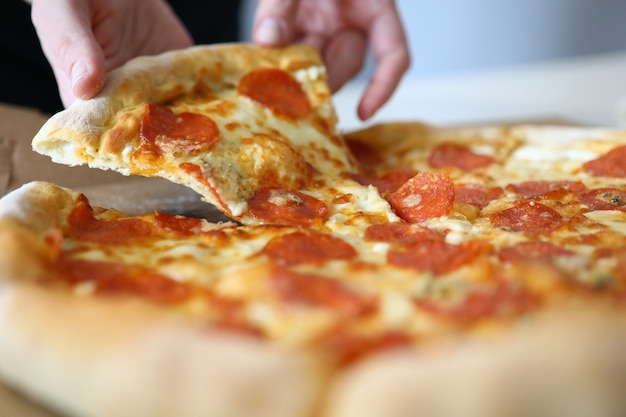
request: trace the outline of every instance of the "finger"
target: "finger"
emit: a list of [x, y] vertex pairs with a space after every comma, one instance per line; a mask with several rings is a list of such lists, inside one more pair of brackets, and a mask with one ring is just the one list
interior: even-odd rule
[[[135, 7], [130, 6], [129, 14], [134, 16], [119, 20], [114, 17], [99, 20], [98, 24], [93, 27], [94, 35], [104, 54], [107, 72], [112, 70], [124, 64], [129, 60], [139, 55], [155, 55], [167, 51], [189, 47], [193, 45], [193, 39], [171, 7], [166, 1], [158, 0], [138, 0]], [[129, 0], [121, 0], [122, 4], [117, 7], [123, 7], [123, 2]]]
[[57, 84], [62, 103], [65, 107], [69, 107], [76, 99], [72, 91], [72, 86], [69, 78], [65, 76], [63, 72], [57, 69], [53, 68], [54, 75], [57, 80]]
[[298, 35], [295, 24], [295, 19], [298, 8], [298, 0], [259, 0], [255, 14], [253, 26], [253, 41], [261, 45], [268, 46], [281, 46], [295, 41]]
[[64, 103], [74, 100], [68, 95], [66, 85], [70, 86], [72, 96], [82, 99], [87, 99], [96, 95], [103, 86], [106, 73], [103, 53], [91, 30], [91, 18], [88, 1], [75, 1], [71, 2], [48, 0], [34, 2], [32, 9], [32, 19], [34, 24], [44, 52], [53, 69], [63, 96]]
[[328, 71], [328, 80], [331, 91], [336, 92], [348, 81], [356, 75], [362, 67], [365, 59], [367, 47], [367, 41], [363, 33], [355, 30], [338, 32], [328, 43], [323, 50], [323, 55]]
[[410, 56], [407, 42], [400, 19], [394, 7], [379, 16], [373, 24], [369, 33], [372, 49], [377, 65], [358, 107], [358, 115], [363, 121], [369, 118], [384, 104], [388, 101], [410, 64]]

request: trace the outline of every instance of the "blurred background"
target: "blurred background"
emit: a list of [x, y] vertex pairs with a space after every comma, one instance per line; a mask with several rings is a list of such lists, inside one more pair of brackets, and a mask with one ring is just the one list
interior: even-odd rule
[[[390, 120], [417, 120], [437, 124], [459, 124], [498, 121], [529, 121], [554, 120], [592, 125], [626, 127], [626, 0], [396, 0], [407, 34], [412, 54], [412, 66], [391, 100], [366, 124]], [[333, 96], [342, 129], [350, 130], [364, 125], [354, 114], [357, 103], [374, 65], [371, 55], [360, 75]], [[249, 40], [255, 0], [246, 0], [242, 12], [242, 40]]]
[[[408, 77], [504, 67], [524, 63], [581, 55], [603, 53], [626, 49], [626, 0], [396, 0], [409, 39], [413, 60]], [[242, 12], [242, 39], [249, 40], [255, 0], [246, 0]], [[362, 76], [368, 75], [373, 63], [370, 59]]]

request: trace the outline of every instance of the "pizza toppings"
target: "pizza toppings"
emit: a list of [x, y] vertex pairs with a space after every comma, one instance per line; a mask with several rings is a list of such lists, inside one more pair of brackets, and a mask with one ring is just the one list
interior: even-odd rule
[[176, 114], [169, 108], [149, 103], [145, 105], [140, 124], [140, 138], [144, 146], [151, 150], [158, 156], [164, 153], [169, 153], [186, 155], [199, 153], [207, 150], [213, 146], [219, 138], [220, 133], [216, 123], [206, 115], [196, 113], [184, 112]]
[[373, 297], [356, 293], [337, 280], [310, 273], [303, 273], [285, 268], [276, 268], [270, 275], [272, 289], [284, 300], [291, 303], [300, 303], [317, 307], [327, 308], [345, 317], [356, 317], [373, 313], [376, 309], [377, 304]]
[[449, 305], [428, 299], [419, 299], [414, 302], [419, 308], [437, 316], [462, 323], [471, 322], [483, 319], [491, 319], [495, 317], [507, 317], [516, 316], [530, 309], [538, 303], [538, 299], [522, 287], [516, 288], [513, 284], [500, 280], [486, 288], [477, 290], [463, 296], [460, 302], [454, 302]]
[[503, 195], [504, 191], [501, 187], [494, 187], [488, 188], [482, 184], [461, 183], [459, 184], [455, 184], [454, 188], [455, 192], [454, 198], [454, 202], [457, 203], [469, 204], [481, 209], [488, 205], [490, 202], [499, 198]]
[[621, 178], [626, 177], [626, 146], [620, 146], [613, 149], [607, 153], [596, 159], [586, 162], [582, 167], [584, 171], [596, 176], [618, 177]]
[[507, 209], [494, 213], [489, 217], [491, 222], [494, 226], [502, 227], [517, 232], [526, 232], [532, 234], [548, 234], [566, 223], [563, 217], [554, 209], [544, 204], [532, 201], [524, 201], [516, 205]]
[[421, 172], [416, 175], [399, 188], [397, 191], [390, 196], [389, 201], [398, 216], [410, 223], [418, 223], [429, 219], [447, 215], [451, 211], [454, 200], [454, 185], [446, 175], [438, 173]]
[[297, 231], [292, 233], [279, 236], [274, 238], [263, 248], [262, 253], [266, 255], [274, 262], [280, 265], [294, 265], [306, 263], [319, 263], [334, 260], [348, 260], [353, 259], [358, 255], [353, 247], [342, 239], [331, 235], [322, 233]]
[[401, 245], [409, 245], [418, 243], [427, 240], [434, 240], [443, 241], [445, 236], [437, 232], [421, 226], [405, 223], [382, 223], [371, 225], [366, 229], [364, 237], [366, 240], [400, 244]]
[[478, 154], [474, 152], [468, 147], [464, 145], [451, 143], [443, 143], [434, 147], [431, 151], [428, 160], [431, 167], [438, 168], [457, 168], [465, 171], [469, 171], [485, 167], [495, 162], [494, 158], [488, 155]]
[[407, 167], [397, 167], [386, 172], [382, 175], [376, 178], [373, 178], [356, 175], [352, 176], [356, 181], [363, 185], [372, 185], [376, 187], [382, 196], [387, 196], [395, 192], [403, 185], [417, 174], [417, 171]]
[[249, 320], [246, 314], [246, 301], [221, 296], [205, 291], [204, 293], [206, 300], [210, 307], [211, 316], [208, 324], [213, 329], [215, 329], [242, 334], [257, 339], [265, 338], [267, 336], [264, 331]]
[[174, 216], [158, 211], [155, 214], [155, 218], [159, 226], [163, 229], [185, 236], [190, 236], [199, 233], [201, 230], [203, 221], [201, 219], [182, 216]]
[[581, 195], [581, 200], [589, 210], [619, 210], [626, 211], [626, 191], [615, 188], [601, 188], [592, 190]]
[[586, 190], [586, 186], [580, 181], [556, 181], [533, 180], [515, 184], [510, 184], [506, 189], [526, 197], [530, 197], [545, 196], [546, 198], [557, 197], [560, 192], [582, 192]]
[[298, 82], [288, 73], [282, 70], [274, 68], [264, 68], [251, 71], [242, 77], [238, 86], [238, 93], [266, 107], [276, 114], [282, 116], [297, 120], [306, 117], [311, 111], [311, 104], [306, 94]]
[[361, 167], [365, 170], [367, 170], [380, 164], [384, 161], [384, 160], [380, 152], [363, 142], [355, 139], [346, 139], [346, 144], [353, 155], [359, 163]]
[[536, 260], [547, 259], [558, 256], [569, 256], [575, 254], [572, 251], [556, 245], [547, 241], [526, 241], [515, 244], [515, 245], [502, 248], [498, 254], [499, 258], [504, 262], [516, 262], [522, 260]]
[[342, 328], [337, 329], [332, 329], [328, 332], [315, 340], [315, 345], [319, 346], [331, 355], [338, 365], [342, 367], [347, 367], [370, 355], [381, 352], [412, 347], [414, 341], [410, 334], [398, 330], [388, 331], [378, 335], [369, 336], [352, 333]]
[[140, 239], [148, 237], [152, 232], [151, 226], [146, 222], [138, 218], [124, 218], [117, 220], [100, 220], [95, 218], [93, 210], [84, 196], [81, 196], [76, 205], [69, 215], [67, 221], [72, 235], [79, 240], [89, 242], [119, 245], [130, 244]]
[[327, 206], [321, 201], [313, 197], [298, 191], [278, 188], [262, 188], [256, 192], [254, 196], [248, 201], [249, 209], [252, 216], [259, 221], [266, 224], [289, 226], [309, 227], [323, 223], [330, 217], [330, 212]]
[[186, 285], [145, 267], [122, 264], [118, 262], [96, 261], [68, 258], [63, 258], [56, 266], [56, 272], [59, 278], [73, 285], [88, 285], [93, 293], [97, 295], [120, 296], [134, 296], [147, 301], [159, 304], [177, 304], [189, 299], [193, 294], [192, 288]]
[[473, 241], [457, 245], [449, 244], [445, 242], [436, 240], [425, 240], [418, 243], [414, 243], [405, 249], [399, 250], [390, 250], [387, 255], [388, 262], [399, 267], [409, 268], [425, 272], [430, 272], [436, 275], [441, 275], [447, 273], [463, 266], [469, 263], [481, 254], [488, 253], [491, 249], [486, 243], [478, 241]]

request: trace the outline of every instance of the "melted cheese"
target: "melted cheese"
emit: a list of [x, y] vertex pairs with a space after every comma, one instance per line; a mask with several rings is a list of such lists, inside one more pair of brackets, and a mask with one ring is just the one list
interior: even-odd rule
[[584, 216], [597, 223], [603, 224], [611, 229], [620, 233], [626, 236], [626, 212], [614, 210], [603, 210], [601, 211], [596, 211], [585, 213]]
[[581, 164], [594, 159], [600, 155], [593, 151], [587, 149], [563, 148], [555, 148], [546, 146], [542, 147], [538, 146], [523, 146], [516, 150], [512, 156], [512, 158], [534, 162], [547, 162], [552, 163], [562, 161], [567, 161], [571, 163], [576, 163]]

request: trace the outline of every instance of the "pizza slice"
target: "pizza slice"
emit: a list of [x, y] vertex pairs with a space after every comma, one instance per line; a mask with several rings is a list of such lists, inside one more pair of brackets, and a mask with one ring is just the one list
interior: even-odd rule
[[[114, 170], [126, 175], [158, 176], [190, 187], [230, 217], [249, 224], [323, 225], [338, 213], [347, 214], [346, 195], [353, 196], [355, 188], [349, 174], [355, 171], [354, 163], [344, 142], [335, 132], [336, 117], [326, 81], [325, 69], [316, 51], [303, 45], [277, 49], [268, 49], [250, 45], [202, 46], [151, 57], [138, 58], [112, 73], [101, 95], [91, 100], [77, 102], [48, 121], [33, 140], [33, 149], [52, 158], [56, 162], [71, 165], [87, 164], [92, 167]], [[363, 188], [356, 187], [363, 203], [377, 198]], [[382, 211], [384, 216], [393, 216], [383, 199], [373, 211]]]

